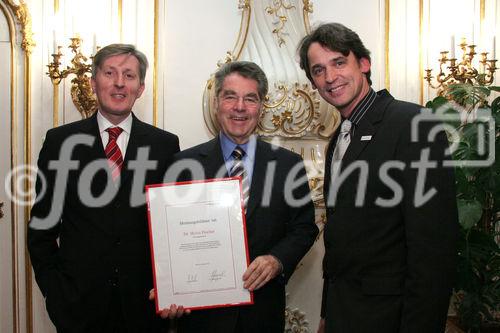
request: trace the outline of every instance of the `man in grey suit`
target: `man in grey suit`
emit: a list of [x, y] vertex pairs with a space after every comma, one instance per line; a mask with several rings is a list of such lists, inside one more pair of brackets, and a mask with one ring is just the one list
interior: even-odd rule
[[312, 203], [304, 165], [300, 156], [287, 150], [261, 141], [254, 133], [268, 88], [267, 78], [261, 68], [254, 63], [241, 61], [226, 64], [215, 74], [215, 84], [217, 107], [217, 117], [221, 130], [218, 136], [212, 140], [177, 154], [176, 165], [192, 160], [199, 162], [203, 166], [204, 175], [193, 175], [188, 172], [181, 173], [179, 180], [206, 179], [231, 175], [238, 164], [238, 160], [243, 162], [243, 193], [248, 192], [248, 201], [246, 205], [246, 222], [250, 261], [250, 265], [242, 277], [245, 288], [254, 292], [254, 305], [249, 305], [194, 311], [180, 320], [179, 332], [284, 332], [285, 309], [285, 285], [301, 259], [312, 245], [318, 232], [314, 219], [314, 207]]
[[430, 141], [427, 136], [437, 127], [437, 121], [418, 122], [421, 106], [396, 100], [385, 90], [375, 92], [371, 87], [370, 73], [371, 63], [370, 54], [356, 33], [340, 24], [332, 23], [319, 26], [302, 40], [299, 46], [300, 64], [311, 82], [326, 101], [337, 108], [342, 118], [342, 124], [332, 137], [326, 154], [324, 192], [327, 208], [327, 222], [324, 232], [324, 281], [321, 320], [318, 332], [443, 332], [444, 328], [455, 271], [458, 229], [453, 169], [442, 167], [448, 140], [442, 128]]

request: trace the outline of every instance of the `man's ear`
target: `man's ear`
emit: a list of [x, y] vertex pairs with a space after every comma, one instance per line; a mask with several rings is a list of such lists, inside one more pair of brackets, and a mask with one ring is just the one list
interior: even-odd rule
[[90, 83], [91, 82], [92, 91], [95, 95], [96, 93], [96, 83], [94, 77], [91, 77]]
[[141, 83], [139, 88], [137, 92], [137, 98], [141, 97], [141, 96], [145, 89], [145, 84], [143, 83]]
[[366, 74], [367, 73], [369, 72], [371, 68], [371, 64], [368, 58], [363, 57], [359, 59], [359, 63], [361, 71]]

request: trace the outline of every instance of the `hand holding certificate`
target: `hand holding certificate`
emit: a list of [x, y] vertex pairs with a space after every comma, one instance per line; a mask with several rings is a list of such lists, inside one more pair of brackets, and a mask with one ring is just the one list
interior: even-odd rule
[[157, 311], [173, 304], [178, 304], [191, 309], [223, 306], [252, 303], [252, 294], [243, 287], [242, 276], [249, 264], [244, 217], [241, 202], [240, 180], [236, 178], [226, 178], [224, 179], [148, 186], [147, 191], [153, 266], [155, 281]]

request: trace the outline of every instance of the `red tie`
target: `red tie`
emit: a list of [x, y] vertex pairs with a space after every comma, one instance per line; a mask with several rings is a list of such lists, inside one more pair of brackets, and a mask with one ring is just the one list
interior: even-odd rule
[[113, 180], [115, 180], [119, 177], [123, 162], [122, 154], [117, 144], [117, 139], [123, 130], [122, 128], [118, 127], [111, 127], [105, 130], [109, 133], [109, 139], [106, 147], [105, 152], [112, 175]]

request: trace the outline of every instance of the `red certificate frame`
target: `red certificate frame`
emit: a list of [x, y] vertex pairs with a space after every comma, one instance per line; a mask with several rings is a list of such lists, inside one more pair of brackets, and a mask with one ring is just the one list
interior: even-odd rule
[[242, 275], [250, 263], [241, 182], [241, 177], [222, 178], [150, 185], [146, 186], [146, 193], [151, 253], [155, 291], [156, 311], [159, 312], [173, 304], [180, 305], [192, 310], [253, 304], [253, 293], [243, 288]]

